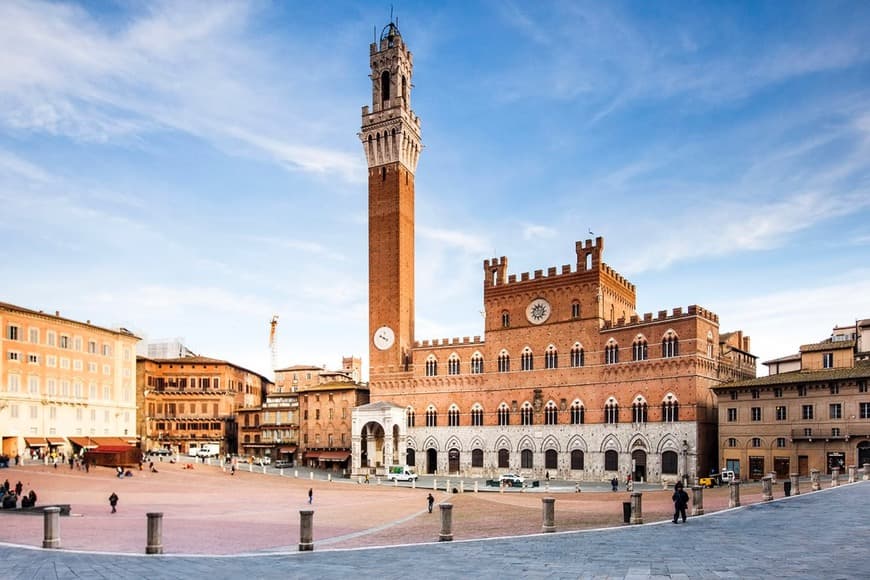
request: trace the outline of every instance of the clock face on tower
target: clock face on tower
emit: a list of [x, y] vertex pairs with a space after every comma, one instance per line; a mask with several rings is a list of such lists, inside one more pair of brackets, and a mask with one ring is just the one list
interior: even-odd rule
[[373, 338], [373, 343], [376, 348], [383, 351], [387, 350], [393, 346], [395, 339], [394, 331], [388, 326], [382, 326], [375, 331]]
[[549, 317], [551, 313], [551, 306], [544, 298], [538, 298], [529, 303], [526, 309], [526, 316], [528, 321], [532, 324], [538, 325], [544, 323]]

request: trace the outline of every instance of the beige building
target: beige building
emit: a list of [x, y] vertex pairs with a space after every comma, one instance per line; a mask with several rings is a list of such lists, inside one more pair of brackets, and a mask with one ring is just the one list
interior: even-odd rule
[[135, 384], [135, 346], [140, 339], [125, 329], [113, 330], [61, 317], [59, 312], [51, 314], [4, 303], [0, 303], [0, 413], [0, 437], [2, 441], [2, 453], [6, 455], [79, 452], [83, 447], [95, 447], [101, 444], [137, 443]]
[[758, 479], [771, 471], [783, 478], [793, 472], [806, 476], [813, 468], [830, 474], [832, 468], [870, 463], [870, 393], [867, 388], [870, 377], [870, 320], [861, 320], [853, 326], [836, 327], [830, 338], [820, 342], [801, 346], [799, 353], [765, 362], [770, 376], [720, 385], [713, 390], [718, 394], [720, 467], [738, 472], [743, 479]]
[[137, 357], [137, 397], [140, 407], [140, 427], [144, 450], [165, 449], [182, 454], [191, 454], [209, 444], [218, 446], [220, 454], [236, 453], [238, 448], [237, 412], [244, 408], [258, 408], [272, 382], [259, 374], [226, 361], [200, 356], [170, 359], [152, 359]]

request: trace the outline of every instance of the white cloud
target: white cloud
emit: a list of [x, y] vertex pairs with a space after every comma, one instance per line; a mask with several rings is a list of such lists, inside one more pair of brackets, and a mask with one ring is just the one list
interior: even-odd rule
[[485, 239], [479, 235], [453, 230], [417, 225], [416, 229], [416, 233], [422, 237], [432, 241], [442, 243], [448, 246], [460, 249], [468, 253], [482, 255], [486, 253], [489, 245]]
[[556, 230], [548, 226], [532, 224], [524, 224], [522, 227], [522, 236], [524, 240], [531, 240], [536, 238], [545, 239], [549, 239], [554, 237], [558, 234]]

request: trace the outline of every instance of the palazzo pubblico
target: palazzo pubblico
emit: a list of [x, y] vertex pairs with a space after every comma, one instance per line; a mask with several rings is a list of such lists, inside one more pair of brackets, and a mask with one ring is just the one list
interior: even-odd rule
[[485, 260], [482, 268], [485, 336], [416, 341], [414, 334], [414, 177], [422, 145], [420, 121], [411, 108], [413, 58], [395, 24], [389, 24], [370, 47], [372, 105], [363, 107], [360, 137], [368, 163], [369, 203], [369, 255], [370, 403], [353, 410], [352, 473], [379, 473], [391, 465], [413, 465], [419, 473], [487, 477], [511, 470], [532, 478], [546, 475], [579, 481], [624, 480], [630, 473], [636, 481], [662, 481], [705, 474], [717, 466], [717, 407], [711, 388], [727, 381], [755, 378], [755, 357], [750, 354], [749, 338], [741, 332], [720, 332], [718, 315], [696, 305], [639, 315], [636, 311], [636, 287], [603, 261], [604, 239], [577, 241], [571, 264], [511, 275], [506, 256]]

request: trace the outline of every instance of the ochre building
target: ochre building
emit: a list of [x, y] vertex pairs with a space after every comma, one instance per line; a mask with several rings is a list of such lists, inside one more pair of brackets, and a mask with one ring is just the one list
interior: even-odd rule
[[125, 329], [114, 330], [62, 317], [59, 312], [51, 314], [4, 303], [0, 303], [0, 414], [0, 436], [3, 454], [12, 457], [26, 454], [41, 456], [76, 453], [103, 445], [125, 446], [137, 443], [135, 386], [135, 346], [140, 339]]
[[242, 408], [259, 408], [271, 382], [259, 374], [226, 361], [200, 356], [193, 356], [171, 359], [137, 358], [137, 398], [140, 409], [139, 421], [144, 450], [165, 449], [181, 454], [195, 454], [204, 444], [219, 445], [220, 454], [235, 454], [239, 451], [237, 413]]
[[719, 398], [719, 445], [723, 468], [732, 470], [744, 479], [759, 479], [772, 471], [781, 479], [795, 472], [807, 477], [813, 469], [830, 474], [833, 468], [858, 467], [870, 462], [870, 393], [867, 388], [870, 377], [870, 320], [862, 320], [851, 326], [837, 326], [828, 340], [801, 346], [799, 353], [765, 362], [770, 376], [721, 385], [715, 388]]
[[481, 271], [486, 336], [417, 340], [414, 333], [414, 180], [421, 144], [420, 121], [411, 108], [413, 58], [395, 24], [390, 23], [370, 49], [372, 105], [363, 107], [361, 138], [368, 165], [369, 219], [369, 251], [370, 403], [355, 410], [353, 424], [353, 473], [381, 473], [387, 465], [408, 464], [426, 473], [486, 476], [506, 471], [579, 480], [607, 480], [613, 477], [660, 481], [706, 473], [717, 464], [716, 403], [712, 388], [725, 381], [755, 378], [755, 359], [742, 332], [721, 333], [718, 315], [697, 305], [638, 315], [635, 286], [604, 262], [604, 238], [576, 242], [569, 264], [518, 274], [510, 273], [506, 256], [485, 260]]

